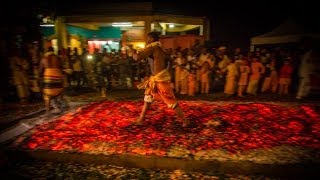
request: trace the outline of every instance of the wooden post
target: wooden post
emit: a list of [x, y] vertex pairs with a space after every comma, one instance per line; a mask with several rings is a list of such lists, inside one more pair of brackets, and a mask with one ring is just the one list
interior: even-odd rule
[[151, 18], [150, 17], [146, 17], [145, 22], [145, 31], [144, 29], [145, 33], [145, 42], [146, 40], [147, 35], [150, 31], [151, 33]]
[[58, 17], [55, 22], [55, 30], [57, 37], [57, 41], [58, 41], [57, 43], [58, 49], [66, 48], [68, 47], [67, 40], [67, 32], [66, 25], [64, 21], [64, 18], [62, 17]]

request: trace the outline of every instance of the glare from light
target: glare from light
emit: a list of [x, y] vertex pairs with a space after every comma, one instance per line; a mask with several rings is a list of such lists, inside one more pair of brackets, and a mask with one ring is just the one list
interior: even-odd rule
[[52, 24], [40, 24], [41, 27], [54, 27], [56, 25]]
[[112, 24], [113, 27], [131, 27], [134, 25], [130, 24]]
[[90, 60], [94, 59], [93, 58], [93, 56], [91, 55], [87, 55], [87, 59]]
[[139, 42], [137, 43], [135, 43], [136, 48], [143, 49], [145, 47], [145, 43], [141, 42], [142, 43]]
[[114, 42], [110, 40], [106, 42], [109, 44], [112, 44]]
[[169, 24], [169, 28], [174, 28], [175, 27], [174, 24]]
[[113, 25], [111, 26], [118, 27], [129, 27], [133, 26], [131, 22], [116, 22], [111, 24]]
[[117, 25], [122, 24], [122, 25], [127, 24], [132, 24], [129, 22], [115, 22], [111, 24]]

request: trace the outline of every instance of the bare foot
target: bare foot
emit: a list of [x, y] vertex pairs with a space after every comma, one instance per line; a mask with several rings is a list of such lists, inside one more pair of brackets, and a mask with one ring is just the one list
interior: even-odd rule
[[50, 112], [46, 112], [44, 115], [44, 117], [50, 117], [52, 114]]
[[136, 121], [132, 123], [135, 125], [142, 125], [144, 123], [140, 121]]
[[55, 114], [59, 114], [62, 113], [62, 110], [58, 108], [56, 108], [52, 110], [51, 113]]
[[190, 121], [186, 119], [183, 121], [182, 127], [189, 127], [190, 125]]
[[139, 118], [132, 124], [138, 125], [142, 125], [144, 120], [144, 118]]

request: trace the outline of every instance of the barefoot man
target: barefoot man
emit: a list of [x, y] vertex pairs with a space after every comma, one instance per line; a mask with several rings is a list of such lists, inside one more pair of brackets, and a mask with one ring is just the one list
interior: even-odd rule
[[52, 103], [53, 108], [58, 110], [60, 113], [62, 110], [60, 104], [62, 105], [63, 98], [62, 93], [63, 95], [63, 80], [62, 63], [58, 56], [54, 54], [54, 49], [51, 47], [49, 47], [47, 52], [42, 59], [40, 63], [40, 72], [42, 73], [43, 77], [43, 98], [45, 102], [46, 114], [48, 117], [50, 114], [50, 103]]
[[161, 47], [158, 34], [155, 32], [150, 32], [147, 36], [147, 44], [145, 48], [141, 51], [133, 55], [134, 60], [138, 60], [147, 59], [150, 66], [151, 71], [152, 75], [145, 81], [141, 84], [137, 85], [139, 89], [145, 89], [144, 105], [141, 113], [136, 123], [138, 124], [142, 124], [145, 118], [145, 115], [151, 104], [154, 100], [161, 100], [165, 102], [168, 106], [170, 108], [174, 109], [179, 119], [183, 121], [183, 127], [187, 127], [189, 125], [189, 121], [186, 119], [182, 110], [179, 106], [177, 99], [176, 99], [171, 86], [171, 78], [167, 67], [168, 61], [167, 63], [166, 55], [164, 51]]

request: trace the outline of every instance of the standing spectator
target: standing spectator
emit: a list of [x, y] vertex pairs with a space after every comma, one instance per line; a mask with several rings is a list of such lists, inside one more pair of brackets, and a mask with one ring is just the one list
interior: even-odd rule
[[210, 78], [209, 80], [210, 74], [210, 65], [208, 61], [205, 61], [201, 67], [200, 71], [201, 87], [201, 93], [203, 94], [207, 94], [209, 93], [210, 83]]
[[271, 90], [272, 93], [275, 93], [277, 89], [278, 81], [276, 66], [276, 59], [274, 58], [272, 58], [270, 63], [267, 63], [266, 66], [265, 76], [261, 91], [261, 92], [265, 92]]
[[192, 69], [191, 69], [189, 74], [188, 75], [188, 95], [190, 96], [194, 96], [195, 94], [196, 77], [196, 70]]
[[238, 83], [238, 96], [241, 97], [243, 96], [243, 93], [248, 83], [248, 79], [250, 71], [250, 66], [249, 68], [248, 62], [247, 60], [243, 60], [240, 65], [239, 69], [240, 73], [240, 75]]
[[185, 57], [184, 58], [183, 56], [182, 61], [181, 69], [180, 74], [181, 72], [180, 76], [181, 84], [180, 94], [185, 95], [188, 93], [188, 76], [189, 72], [187, 68], [187, 61]]
[[225, 85], [224, 92], [226, 95], [230, 96], [234, 95], [236, 91], [237, 79], [239, 74], [238, 69], [234, 61], [234, 59], [232, 59], [230, 64], [226, 67], [227, 74], [226, 77], [226, 81]]
[[19, 99], [21, 103], [26, 103], [28, 100], [30, 94], [29, 87], [27, 71], [29, 68], [29, 64], [26, 59], [25, 59], [20, 56], [20, 52], [17, 50], [13, 50], [12, 55], [9, 59], [10, 63], [10, 68], [12, 73], [13, 81], [14, 86], [15, 84], [17, 94]]
[[305, 52], [304, 53], [302, 56], [299, 70], [298, 75], [299, 73], [299, 84], [298, 91], [296, 97], [297, 99], [301, 99], [309, 95], [311, 87], [310, 83], [310, 77], [312, 73], [313, 73], [315, 68], [313, 60], [313, 56], [314, 52], [313, 47], [312, 40], [308, 39], [306, 39], [303, 45], [305, 47], [303, 47]]
[[284, 63], [280, 70], [279, 81], [279, 95], [287, 95], [288, 93], [288, 88], [291, 82], [292, 75], [293, 69], [292, 65], [290, 64], [289, 59], [286, 59], [284, 62]]
[[179, 52], [178, 51], [177, 56], [174, 62], [175, 74], [175, 92], [178, 93], [180, 92], [181, 88], [181, 77], [182, 67], [183, 69], [182, 64], [182, 54], [183, 53]]
[[247, 89], [247, 93], [251, 95], [256, 95], [257, 93], [258, 85], [261, 78], [261, 75], [265, 72], [265, 68], [262, 64], [257, 57], [253, 57], [251, 65], [251, 74], [249, 79], [249, 83]]
[[73, 67], [72, 65], [73, 69], [73, 79], [75, 82], [77, 87], [79, 88], [81, 86], [81, 82], [83, 81], [84, 72], [83, 74], [83, 66], [81, 58], [78, 53], [78, 49], [76, 48], [74, 48], [74, 53], [72, 57]]

